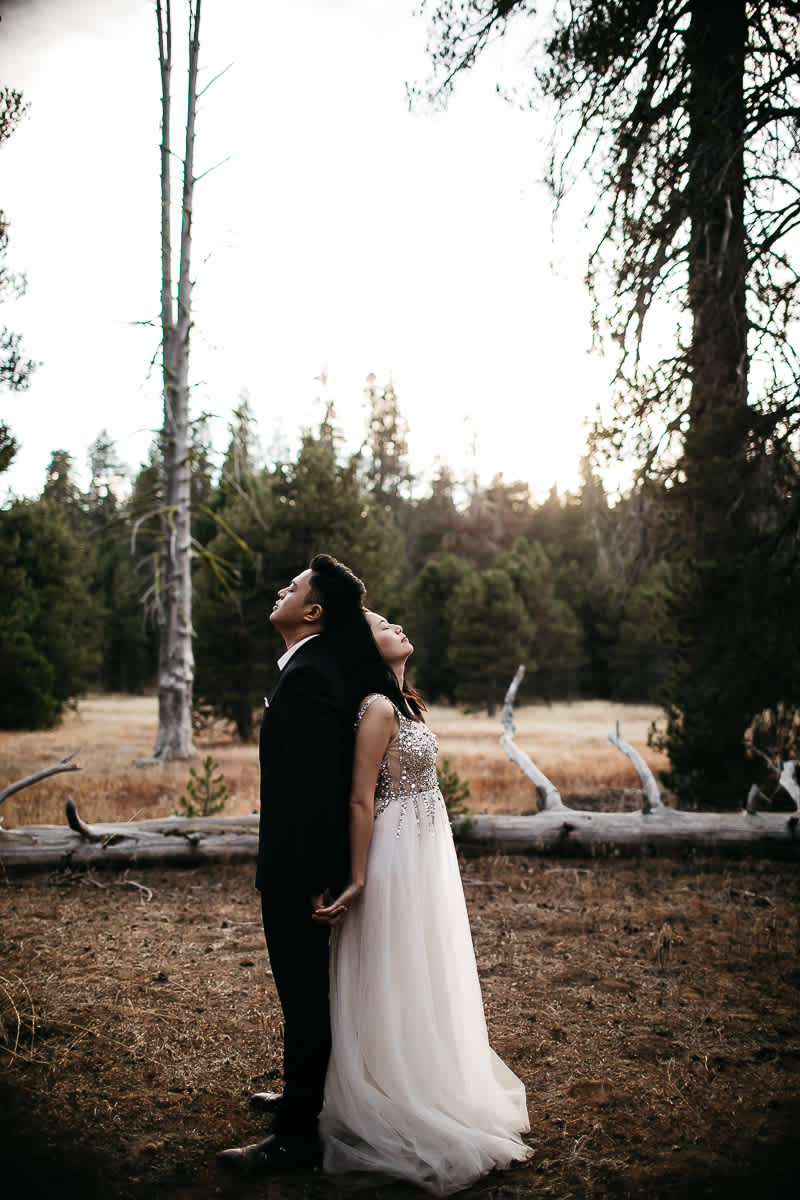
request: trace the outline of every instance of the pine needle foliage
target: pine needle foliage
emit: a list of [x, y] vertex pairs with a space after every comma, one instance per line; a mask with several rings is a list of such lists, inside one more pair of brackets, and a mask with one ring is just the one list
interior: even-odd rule
[[450, 818], [465, 816], [470, 811], [467, 803], [471, 795], [469, 782], [458, 775], [449, 758], [445, 757], [437, 767], [437, 778], [445, 803]]
[[191, 767], [186, 787], [186, 794], [180, 796], [178, 815], [190, 817], [214, 815], [223, 811], [229, 795], [227, 786], [220, 765], [212, 755], [208, 755], [201, 761], [201, 774]]

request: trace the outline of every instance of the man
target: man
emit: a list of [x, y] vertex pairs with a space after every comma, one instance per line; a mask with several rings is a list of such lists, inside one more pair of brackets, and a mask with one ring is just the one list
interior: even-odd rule
[[260, 739], [261, 806], [256, 886], [261, 892], [263, 922], [271, 966], [284, 1017], [284, 1094], [260, 1093], [252, 1098], [257, 1107], [274, 1113], [273, 1134], [260, 1143], [221, 1152], [220, 1163], [248, 1173], [263, 1173], [299, 1166], [313, 1166], [321, 1161], [318, 1125], [330, 1048], [328, 973], [329, 926], [312, 919], [312, 914], [340, 891], [348, 876], [348, 817], [357, 697], [349, 695], [340, 652], [350, 627], [363, 619], [364, 584], [346, 567], [328, 555], [319, 555], [281, 591], [268, 619], [283, 637], [287, 649], [278, 661], [281, 676], [266, 704]]

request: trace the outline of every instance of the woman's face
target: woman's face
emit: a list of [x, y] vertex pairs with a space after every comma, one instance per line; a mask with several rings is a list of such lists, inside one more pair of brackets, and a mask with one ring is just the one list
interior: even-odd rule
[[367, 610], [365, 614], [368, 623], [379, 651], [384, 660], [391, 666], [404, 663], [413, 651], [413, 646], [399, 624], [393, 624], [380, 614]]

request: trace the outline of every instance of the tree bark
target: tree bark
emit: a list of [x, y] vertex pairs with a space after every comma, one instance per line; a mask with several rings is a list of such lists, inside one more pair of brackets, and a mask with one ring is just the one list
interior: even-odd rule
[[[745, 0], [693, 0], [686, 42], [689, 83], [688, 115], [689, 121], [687, 197], [691, 228], [688, 261], [688, 296], [693, 325], [690, 356], [691, 387], [690, 422], [685, 444], [686, 478], [697, 472], [701, 480], [688, 479], [704, 494], [702, 475], [710, 453], [738, 458], [744, 450], [740, 413], [746, 405], [748, 372], [746, 295], [747, 259], [744, 213], [745, 181], [744, 146], [745, 122], [744, 77], [748, 26]], [[701, 504], [692, 505], [693, 524], [702, 526], [705, 520]], [[712, 525], [718, 518], [718, 512], [711, 512]]]
[[161, 251], [162, 273], [161, 304], [164, 420], [161, 437], [164, 487], [162, 518], [161, 582], [158, 609], [159, 647], [159, 721], [154, 757], [163, 759], [190, 758], [193, 754], [191, 715], [193, 676], [190, 500], [189, 343], [191, 323], [191, 237], [194, 176], [193, 169], [201, 0], [189, 4], [189, 70], [185, 150], [183, 166], [182, 211], [177, 313], [173, 309], [171, 261], [170, 119], [171, 99], [170, 91], [172, 30], [170, 0], [156, 0], [162, 89], [161, 200]]
[[465, 850], [480, 853], [551, 853], [569, 855], [596, 855], [612, 853], [684, 853], [690, 850], [738, 854], [756, 854], [800, 859], [800, 821], [798, 814], [685, 812], [664, 807], [653, 812], [605, 813], [568, 809], [542, 811], [533, 816], [507, 817], [480, 816], [462, 821], [455, 831], [456, 838]]
[[525, 673], [525, 667], [520, 664], [506, 693], [502, 715], [503, 734], [500, 739], [500, 744], [510, 758], [534, 784], [536, 791], [538, 811], [561, 809], [566, 808], [558, 791], [549, 779], [514, 742], [513, 706], [516, 695]]
[[794, 802], [797, 809], [800, 810], [800, 785], [797, 774], [798, 764], [797, 760], [790, 760], [782, 763], [779, 778], [779, 783], [784, 789]]
[[39, 870], [57, 870], [91, 866], [121, 868], [135, 864], [158, 865], [190, 865], [221, 861], [255, 861], [258, 847], [258, 816], [218, 818], [165, 818], [122, 823], [105, 823], [88, 826], [78, 817], [73, 804], [70, 816], [72, 826], [29, 826], [7, 831], [0, 829], [0, 870], [18, 873]]
[[648, 813], [665, 807], [655, 777], [647, 764], [634, 748], [620, 736], [619, 724], [617, 720], [615, 732], [607, 734], [608, 741], [623, 753], [627, 757], [636, 770], [643, 785], [643, 812]]
[[55, 774], [80, 770], [80, 766], [69, 761], [79, 752], [75, 751], [70, 753], [53, 765], [28, 776], [13, 782], [0, 791], [0, 804], [12, 795], [21, 790]]

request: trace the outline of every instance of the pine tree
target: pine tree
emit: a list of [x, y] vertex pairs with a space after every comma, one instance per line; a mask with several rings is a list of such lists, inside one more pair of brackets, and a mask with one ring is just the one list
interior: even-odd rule
[[98, 659], [96, 608], [87, 586], [84, 548], [61, 505], [49, 499], [16, 502], [0, 513], [0, 728], [42, 728], [57, 724], [67, 703], [84, 692], [93, 681]]
[[469, 564], [454, 555], [445, 554], [426, 563], [410, 585], [406, 602], [408, 621], [415, 649], [412, 661], [415, 682], [430, 702], [442, 700], [454, 701], [459, 679], [459, 663], [450, 658], [450, 647], [456, 610], [455, 600], [460, 584], [471, 571]]
[[482, 572], [473, 570], [463, 577], [453, 596], [451, 634], [447, 661], [456, 676], [455, 699], [469, 705], [485, 705], [488, 716], [494, 716], [498, 705], [519, 664], [530, 660], [531, 626], [521, 599], [515, 592], [512, 579], [505, 570], [494, 567]]
[[409, 467], [408, 448], [408, 424], [400, 409], [398, 397], [391, 380], [379, 392], [375, 375], [369, 374], [365, 393], [368, 410], [364, 473], [365, 485], [377, 504], [387, 506], [397, 515], [407, 498], [413, 478]]
[[511, 551], [497, 558], [496, 567], [507, 572], [522, 603], [530, 623], [530, 658], [526, 663], [526, 677], [527, 691], [549, 702], [558, 698], [571, 698], [579, 693], [584, 655], [582, 627], [571, 606], [557, 595], [558, 574], [542, 545], [537, 542], [530, 543], [520, 538]]
[[208, 817], [224, 811], [225, 804], [229, 796], [227, 785], [219, 763], [210, 754], [201, 760], [201, 773], [191, 766], [185, 792], [180, 796], [178, 814], [188, 817]]
[[153, 630], [148, 628], [141, 601], [145, 586], [142, 573], [137, 569], [142, 560], [142, 541], [132, 550], [129, 501], [126, 496], [128, 471], [119, 458], [113, 441], [106, 430], [102, 430], [89, 449], [90, 484], [81, 501], [87, 553], [87, 576], [96, 607], [101, 656], [98, 668], [97, 686], [106, 691], [139, 692], [154, 681], [157, 649]]
[[[26, 388], [36, 364], [25, 356], [20, 336], [4, 326], [0, 326], [0, 386], [13, 391], [20, 391]], [[0, 209], [0, 303], [10, 296], [21, 296], [26, 288], [26, 280], [23, 274], [11, 271], [6, 267], [4, 261], [8, 245], [8, 223], [4, 212]], [[0, 88], [0, 146], [11, 135], [27, 109], [20, 92], [10, 88]], [[13, 456], [14, 443], [6, 426], [0, 422], [0, 470], [6, 469]]]
[[219, 531], [205, 549], [195, 578], [197, 649], [196, 700], [204, 709], [232, 722], [243, 741], [251, 738], [259, 709], [276, 676], [275, 662], [282, 647], [267, 619], [279, 588], [306, 566], [315, 553], [325, 551], [342, 559], [369, 583], [368, 602], [382, 610], [398, 611], [407, 568], [402, 539], [389, 512], [375, 506], [361, 488], [356, 461], [338, 462], [331, 441], [323, 427], [321, 436], [305, 433], [296, 460], [258, 471], [216, 511]]
[[17, 452], [18, 446], [17, 442], [9, 428], [4, 422], [0, 421], [0, 474], [7, 470], [14, 458]]

